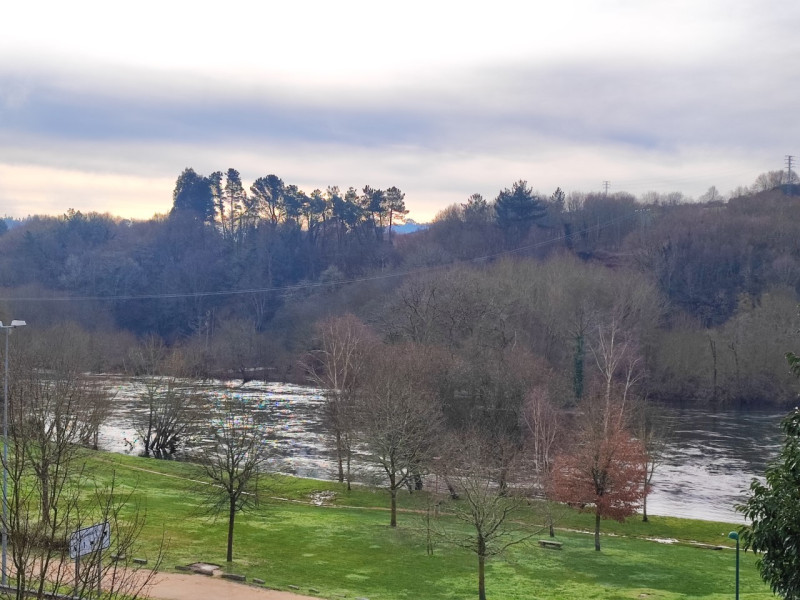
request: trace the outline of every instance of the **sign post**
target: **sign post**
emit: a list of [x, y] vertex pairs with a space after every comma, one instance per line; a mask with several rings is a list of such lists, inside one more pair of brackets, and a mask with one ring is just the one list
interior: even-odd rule
[[110, 523], [106, 522], [79, 529], [70, 536], [70, 558], [75, 559], [76, 564], [75, 579], [75, 583], [76, 591], [79, 586], [79, 579], [80, 557], [88, 554], [97, 553], [98, 558], [101, 551], [110, 547]]

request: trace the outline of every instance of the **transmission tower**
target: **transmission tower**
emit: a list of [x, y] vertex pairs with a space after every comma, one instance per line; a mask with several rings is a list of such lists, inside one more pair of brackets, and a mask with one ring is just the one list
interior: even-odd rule
[[610, 181], [606, 181], [608, 180], [604, 181], [603, 182], [604, 195], [608, 196], [608, 192], [610, 185]]
[[785, 159], [785, 163], [787, 168], [787, 188], [789, 191], [789, 195], [793, 195], [793, 178], [792, 173], [793, 155], [786, 155]]

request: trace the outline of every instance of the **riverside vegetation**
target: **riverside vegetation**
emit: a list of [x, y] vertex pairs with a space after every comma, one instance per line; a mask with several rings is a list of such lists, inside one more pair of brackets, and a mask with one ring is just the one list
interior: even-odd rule
[[[233, 563], [225, 563], [226, 520], [211, 522], [201, 514], [198, 502], [189, 492], [197, 469], [189, 463], [150, 460], [116, 454], [88, 453], [85, 460], [99, 481], [116, 476], [118, 484], [146, 502], [147, 524], [139, 540], [139, 554], [156, 553], [164, 534], [168, 541], [164, 562], [166, 568], [200, 561], [221, 565], [225, 571], [265, 580], [267, 586], [287, 590], [298, 585], [301, 593], [329, 598], [340, 596], [387, 600], [421, 598], [431, 600], [475, 597], [475, 555], [443, 541], [434, 544], [432, 556], [425, 553], [425, 514], [432, 500], [427, 493], [399, 494], [399, 527], [389, 528], [385, 512], [386, 492], [357, 485], [348, 492], [343, 485], [331, 482], [280, 477], [271, 480], [269, 497], [255, 510], [243, 513], [237, 522], [237, 553]], [[562, 550], [545, 550], [536, 544], [540, 512], [534, 504], [520, 515], [516, 528], [537, 534], [528, 543], [513, 547], [503, 561], [488, 561], [487, 596], [505, 600], [537, 598], [548, 599], [727, 598], [733, 595], [735, 557], [727, 537], [731, 524], [651, 516], [649, 522], [608, 523], [603, 553], [595, 553], [591, 533], [593, 516], [570, 511], [562, 512], [555, 538], [564, 543]], [[741, 595], [752, 600], [774, 598], [759, 577], [751, 553], [742, 554]], [[438, 520], [448, 529], [462, 527], [442, 508]], [[321, 497], [327, 498], [319, 507], [313, 500]]]

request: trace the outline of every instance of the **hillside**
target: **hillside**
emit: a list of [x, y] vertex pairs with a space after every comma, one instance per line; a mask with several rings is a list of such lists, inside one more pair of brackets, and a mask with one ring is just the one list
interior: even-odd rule
[[180, 350], [194, 373], [303, 380], [297, 361], [314, 345], [314, 322], [333, 314], [355, 313], [388, 342], [410, 341], [448, 349], [468, 363], [506, 365], [523, 359], [564, 388], [574, 387], [578, 365], [591, 376], [597, 336], [614, 325], [636, 351], [648, 395], [669, 401], [757, 405], [792, 402], [796, 393], [782, 356], [796, 345], [798, 292], [800, 287], [800, 200], [776, 190], [736, 198], [724, 203], [643, 203], [628, 194], [588, 195], [567, 206], [562, 197], [540, 198], [521, 181], [490, 203], [478, 197], [442, 212], [429, 227], [401, 236], [385, 204], [369, 204], [380, 190], [364, 189], [368, 197], [352, 192], [336, 210], [336, 199], [321, 195], [318, 208], [248, 218], [176, 208], [167, 216], [141, 222], [70, 211], [60, 217], [33, 216], [0, 234], [0, 277], [4, 318], [23, 318], [38, 332], [70, 321], [91, 334], [94, 351], [90, 366], [97, 370], [124, 370], [126, 352], [143, 336], [154, 335]]

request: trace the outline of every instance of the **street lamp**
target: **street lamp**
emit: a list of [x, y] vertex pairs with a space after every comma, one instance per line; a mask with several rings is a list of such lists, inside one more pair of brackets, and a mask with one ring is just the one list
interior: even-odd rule
[[736, 600], [739, 600], [739, 534], [736, 532], [730, 532], [728, 536], [730, 539], [734, 539], [736, 542], [736, 581], [735, 596]]
[[0, 329], [6, 329], [4, 372], [4, 400], [3, 423], [3, 471], [2, 502], [3, 506], [2, 523], [2, 575], [0, 579], [0, 583], [4, 586], [8, 584], [7, 569], [8, 507], [7, 485], [8, 473], [8, 382], [9, 360], [9, 338], [11, 329], [27, 325], [26, 322], [21, 320], [12, 320], [9, 325], [5, 325], [0, 320]]

